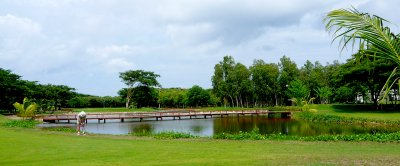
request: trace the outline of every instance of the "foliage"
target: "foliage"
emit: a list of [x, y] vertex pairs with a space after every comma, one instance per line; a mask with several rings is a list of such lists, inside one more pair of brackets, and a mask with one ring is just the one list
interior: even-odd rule
[[121, 96], [113, 97], [107, 96], [103, 97], [93, 96], [78, 96], [71, 98], [68, 102], [68, 106], [71, 108], [99, 108], [103, 107], [104, 108], [109, 107], [107, 108], [114, 107], [120, 107], [124, 106], [124, 101]]
[[28, 128], [34, 128], [38, 123], [39, 125], [39, 122], [34, 120], [10, 120], [3, 123], [3, 126], [7, 127], [11, 127]]
[[292, 99], [292, 102], [296, 104], [297, 106], [301, 108], [302, 111], [307, 111], [316, 112], [316, 110], [315, 109], [311, 109], [310, 107], [311, 103], [312, 105], [315, 99], [313, 96], [312, 98], [306, 99], [308, 98], [304, 98], [300, 100], [298, 100], [295, 98]]
[[335, 100], [338, 101], [343, 102], [350, 103], [350, 101], [352, 101], [356, 94], [354, 91], [354, 90], [347, 86], [342, 86], [338, 88], [335, 93]]
[[0, 109], [3, 110], [10, 110], [12, 109], [12, 105], [15, 101], [24, 99], [23, 98], [23, 92], [22, 81], [20, 80], [20, 76], [13, 73], [9, 70], [7, 70], [0, 68]]
[[392, 133], [382, 133], [368, 134], [346, 135], [330, 135], [310, 136], [304, 137], [298, 136], [284, 135], [279, 133], [277, 134], [261, 134], [255, 131], [250, 132], [241, 132], [237, 134], [230, 134], [224, 133], [218, 134], [213, 137], [215, 139], [219, 139], [242, 140], [288, 140], [311, 141], [342, 141], [357, 142], [362, 141], [383, 142], [400, 142], [400, 132]]
[[308, 112], [303, 112], [299, 113], [296, 113], [295, 116], [296, 118], [314, 122], [336, 123], [356, 124], [376, 124], [395, 125], [400, 125], [400, 121], [388, 120], [384, 120], [370, 119], [359, 117], [347, 117], [336, 115], [323, 114], [319, 114]]
[[19, 116], [23, 117], [23, 119], [28, 118], [26, 117], [34, 118], [35, 115], [38, 107], [36, 103], [29, 101], [28, 98], [24, 98], [23, 103], [24, 104], [21, 104], [17, 102], [16, 101], [13, 105], [18, 113]]
[[331, 88], [325, 86], [323, 87], [319, 87], [316, 89], [316, 93], [319, 98], [320, 98], [321, 104], [327, 104], [329, 103], [329, 99], [333, 94], [332, 90], [331, 89]]
[[149, 87], [160, 86], [156, 78], [161, 76], [152, 72], [140, 70], [127, 70], [129, 71], [121, 72], [119, 77], [121, 78], [124, 83], [128, 86], [126, 96], [126, 108], [130, 108], [129, 107], [131, 103], [131, 99], [133, 95], [134, 89], [134, 87]]
[[188, 90], [187, 89], [177, 88], [167, 88], [169, 89], [161, 88], [163, 89], [159, 89], [158, 97], [158, 101], [157, 101], [160, 105], [162, 107], [168, 107], [183, 108], [186, 106], [187, 100], [187, 96], [186, 94]]
[[75, 128], [65, 127], [52, 127], [48, 128], [44, 128], [44, 130], [51, 131], [63, 132], [74, 133], [76, 132], [76, 129]]
[[388, 23], [388, 21], [378, 16], [374, 15], [370, 15], [367, 13], [362, 13], [358, 11], [354, 8], [350, 9], [340, 9], [334, 10], [328, 13], [325, 19], [326, 23], [326, 29], [329, 31], [334, 31], [334, 40], [339, 39], [344, 48], [350, 42], [359, 42], [360, 50], [364, 54], [369, 56], [373, 56], [377, 58], [386, 59], [391, 61], [395, 63], [400, 67], [400, 42], [399, 38], [400, 34], [394, 34], [388, 26], [384, 26], [384, 23]]
[[191, 138], [195, 138], [198, 136], [194, 136], [189, 133], [179, 132], [169, 131], [165, 131], [167, 132], [161, 132], [156, 134], [155, 133], [153, 137], [159, 139], [174, 139]]
[[254, 89], [254, 95], [256, 99], [256, 102], [261, 104], [259, 105], [263, 106], [265, 102], [268, 105], [277, 105], [278, 99], [279, 86], [278, 83], [279, 69], [278, 65], [273, 63], [269, 64], [267, 64], [262, 60], [254, 60], [253, 64], [250, 68], [251, 74], [251, 79], [252, 85]]
[[205, 90], [199, 86], [196, 85], [189, 89], [186, 95], [187, 95], [187, 105], [190, 106], [198, 107], [201, 106], [207, 106], [210, 100], [210, 96], [209, 92]]
[[[295, 98], [297, 100], [297, 104], [299, 104], [304, 100], [309, 96], [310, 91], [307, 86], [305, 86], [301, 80], [300, 80], [297, 79], [291, 82], [290, 83], [288, 89], [289, 95], [291, 98]], [[299, 102], [300, 100], [301, 102]]]
[[180, 139], [185, 138], [183, 139], [192, 138], [199, 138], [196, 136], [194, 136], [189, 133], [180, 132], [170, 131], [165, 131], [158, 133], [151, 133], [151, 132], [147, 130], [143, 130], [140, 132], [136, 132], [132, 134], [135, 136], [141, 136], [152, 137], [158, 139]]
[[[233, 77], [231, 76], [234, 69], [234, 67], [236, 63], [233, 58], [232, 56], [225, 56], [222, 61], [215, 65], [214, 70], [214, 74], [212, 77], [213, 92], [224, 101], [224, 105], [226, 106], [227, 104], [231, 103], [231, 106], [235, 107], [234, 106], [234, 90], [232, 87], [232, 79]], [[230, 100], [230, 102], [228, 103], [225, 101]]]
[[53, 85], [49, 84], [45, 85], [39, 84], [37, 82], [33, 81], [22, 80], [20, 76], [11, 72], [11, 71], [0, 68], [0, 94], [2, 94], [0, 97], [0, 110], [8, 110], [8, 112], [12, 112], [14, 102], [23, 100], [25, 97], [29, 98], [33, 101], [38, 104], [38, 110], [42, 112], [52, 110], [59, 109], [67, 106], [67, 101], [74, 96], [79, 95], [74, 92], [75, 89], [64, 85]]
[[297, 67], [296, 63], [286, 56], [283, 56], [278, 64], [280, 73], [279, 72], [278, 82], [281, 90], [279, 94], [280, 102], [281, 105], [290, 105], [290, 99], [293, 98], [289, 96], [288, 89], [289, 84], [294, 80], [298, 79], [299, 74], [299, 70]]

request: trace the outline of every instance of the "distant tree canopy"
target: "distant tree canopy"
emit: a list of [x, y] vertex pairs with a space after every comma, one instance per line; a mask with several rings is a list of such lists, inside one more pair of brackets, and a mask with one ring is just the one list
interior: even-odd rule
[[210, 98], [210, 93], [206, 90], [200, 87], [201, 86], [194, 85], [193, 87], [188, 90], [187, 95], [187, 105], [190, 106], [196, 107], [203, 106], [208, 106], [210, 102], [211, 96]]

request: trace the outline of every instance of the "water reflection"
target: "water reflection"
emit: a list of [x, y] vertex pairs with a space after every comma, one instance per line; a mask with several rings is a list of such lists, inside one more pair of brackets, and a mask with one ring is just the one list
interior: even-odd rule
[[[280, 134], [303, 136], [311, 136], [327, 134], [356, 134], [382, 132], [393, 132], [400, 131], [398, 127], [391, 126], [387, 127], [353, 125], [333, 124], [309, 122], [301, 121], [288, 118], [269, 118], [266, 116], [230, 116], [232, 117], [200, 119], [193, 119], [179, 120], [165, 119], [162, 121], [145, 121], [141, 122], [135, 121], [126, 121], [123, 123], [119, 123], [119, 120], [111, 121], [111, 120], [106, 123], [97, 123], [97, 121], [91, 121], [86, 125], [85, 130], [91, 133], [108, 134], [151, 133], [157, 133], [167, 131], [184, 132], [199, 136], [211, 136], [220, 133], [239, 133], [240, 131], [249, 132], [258, 127], [260, 134]], [[74, 128], [76, 124], [65, 124], [41, 124], [40, 127], [69, 127]]]

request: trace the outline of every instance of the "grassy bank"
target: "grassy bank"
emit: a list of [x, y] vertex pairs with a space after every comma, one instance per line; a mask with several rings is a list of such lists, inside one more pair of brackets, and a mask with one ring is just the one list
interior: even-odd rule
[[317, 114], [330, 115], [355, 118], [363, 118], [373, 120], [380, 120], [399, 121], [400, 119], [400, 109], [394, 110], [395, 109], [377, 110], [373, 106], [369, 105], [337, 105], [327, 104], [325, 105], [312, 105], [311, 107], [318, 110]]
[[290, 141], [239, 141], [204, 139], [193, 139], [163, 140], [148, 138], [142, 138], [127, 136], [101, 136], [97, 135], [79, 136], [73, 134], [26, 129], [12, 129], [0, 127], [0, 153], [0, 165], [267, 165], [333, 165], [362, 165], [366, 164], [371, 165], [396, 165], [400, 164], [399, 158], [400, 152], [399, 143], [349, 142], [312, 142]]

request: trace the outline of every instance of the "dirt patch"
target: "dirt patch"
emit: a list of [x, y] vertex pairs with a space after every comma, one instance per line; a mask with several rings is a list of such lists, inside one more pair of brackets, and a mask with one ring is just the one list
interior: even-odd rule
[[23, 117], [19, 117], [16, 115], [7, 115], [3, 117], [5, 117], [5, 118], [13, 120], [21, 120], [22, 118]]

